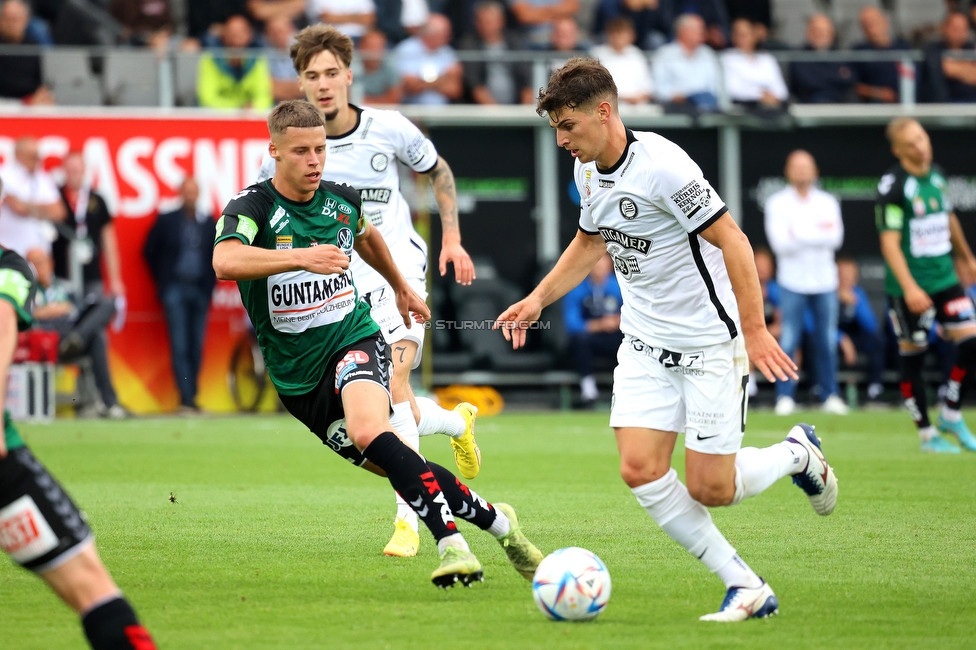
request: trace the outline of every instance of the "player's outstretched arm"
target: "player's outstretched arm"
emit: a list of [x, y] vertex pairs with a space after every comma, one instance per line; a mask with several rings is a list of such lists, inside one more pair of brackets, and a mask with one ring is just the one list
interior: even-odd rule
[[446, 275], [448, 263], [453, 264], [455, 271], [456, 281], [464, 285], [469, 285], [475, 278], [475, 270], [470, 257], [461, 244], [456, 187], [454, 176], [450, 166], [442, 157], [438, 157], [438, 161], [429, 175], [438, 209], [442, 228], [442, 245], [439, 260], [439, 271], [441, 276]]
[[590, 235], [580, 230], [560, 257], [555, 266], [526, 298], [512, 305], [497, 318], [493, 329], [501, 329], [505, 339], [511, 341], [514, 350], [525, 345], [526, 329], [530, 323], [537, 321], [543, 308], [556, 301], [581, 283], [587, 276], [606, 250], [605, 242], [600, 235]]
[[396, 265], [382, 236], [369, 222], [363, 221], [364, 227], [362, 232], [356, 238], [354, 242], [354, 248], [366, 263], [377, 271], [390, 285], [394, 291], [398, 308], [406, 326], [411, 326], [411, 314], [414, 314], [416, 319], [422, 322], [430, 319], [430, 312], [425, 302], [410, 287]]
[[729, 278], [736, 298], [747, 351], [750, 360], [769, 381], [798, 379], [795, 364], [766, 329], [761, 290], [752, 249], [748, 239], [727, 212], [701, 233], [701, 237], [722, 251]]
[[902, 237], [901, 232], [897, 230], [885, 230], [880, 233], [880, 246], [883, 257], [904, 292], [905, 303], [912, 312], [916, 314], [923, 313], [933, 306], [931, 299], [917, 283], [909, 270], [907, 261], [901, 247]]
[[239, 239], [232, 238], [219, 241], [213, 249], [213, 266], [218, 279], [239, 281], [263, 279], [275, 274], [301, 270], [324, 275], [339, 274], [349, 266], [349, 258], [336, 246], [324, 245], [307, 248], [284, 250], [269, 250], [246, 245]]

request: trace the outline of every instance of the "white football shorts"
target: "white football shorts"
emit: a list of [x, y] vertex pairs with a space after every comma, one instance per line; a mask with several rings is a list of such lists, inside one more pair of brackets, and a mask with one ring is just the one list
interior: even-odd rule
[[626, 334], [618, 352], [618, 365], [614, 371], [613, 392], [610, 421], [610, 427], [634, 427], [685, 433], [685, 447], [704, 454], [723, 455], [736, 454], [740, 448], [744, 432], [748, 405], [747, 383], [748, 377], [748, 361], [742, 337], [710, 346], [672, 350], [651, 346], [632, 336]]
[[[362, 299], [368, 302], [371, 308], [370, 314], [374, 321], [378, 324], [385, 339], [391, 347], [397, 342], [407, 340], [416, 342], [418, 349], [411, 369], [419, 367], [421, 360], [426, 329], [422, 323], [412, 322], [409, 328], [403, 324], [403, 319], [397, 307], [394, 293], [391, 285], [385, 284], [373, 290], [362, 295]], [[423, 300], [427, 300], [426, 281], [424, 277], [406, 277], [409, 285]]]

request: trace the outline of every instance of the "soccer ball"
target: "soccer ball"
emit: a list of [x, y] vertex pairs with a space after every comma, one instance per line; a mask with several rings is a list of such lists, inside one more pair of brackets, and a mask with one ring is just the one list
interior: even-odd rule
[[533, 597], [540, 610], [555, 621], [583, 621], [592, 619], [605, 609], [611, 594], [611, 578], [605, 565], [594, 553], [582, 548], [570, 547], [555, 551], [542, 561], [534, 574], [533, 585]]

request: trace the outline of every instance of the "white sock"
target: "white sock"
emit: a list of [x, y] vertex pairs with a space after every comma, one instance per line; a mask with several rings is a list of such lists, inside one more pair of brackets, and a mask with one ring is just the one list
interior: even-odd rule
[[456, 533], [443, 538], [438, 541], [438, 552], [441, 556], [445, 552], [446, 548], [452, 546], [460, 549], [466, 552], [470, 552], [469, 546], [460, 533]]
[[487, 530], [487, 532], [497, 538], [499, 538], [509, 533], [511, 529], [510, 519], [499, 509], [495, 508], [496, 517], [494, 521]]
[[588, 375], [581, 378], [580, 383], [582, 399], [587, 401], [596, 400], [599, 394], [598, 388], [595, 379], [593, 375]]
[[938, 435], [936, 429], [931, 425], [923, 428], [919, 428], [918, 432], [921, 442], [927, 442], [933, 439]]
[[686, 488], [678, 479], [676, 471], [672, 468], [660, 479], [632, 489], [638, 502], [667, 534], [715, 573], [724, 567], [735, 554], [735, 550], [714, 525], [707, 509], [691, 497]]
[[954, 423], [961, 420], [961, 410], [951, 409], [947, 406], [943, 406], [941, 414], [944, 420]]
[[735, 494], [731, 505], [736, 505], [746, 498], [758, 495], [783, 477], [797, 473], [807, 466], [808, 452], [800, 445], [784, 441], [763, 449], [748, 447], [740, 449], [736, 456]]
[[465, 426], [464, 418], [456, 411], [444, 409], [431, 399], [423, 397], [415, 397], [420, 413], [420, 420], [417, 424], [419, 435], [423, 436], [441, 433], [454, 437], [459, 437], [464, 434]]
[[743, 587], [753, 589], [760, 587], [762, 584], [762, 580], [736, 553], [716, 574], [722, 579], [727, 588], [732, 587]]
[[[390, 421], [395, 431], [406, 445], [419, 452], [419, 436], [410, 403], [406, 401], [393, 405], [393, 415]], [[395, 492], [397, 507], [396, 518], [404, 520], [415, 531], [419, 530], [418, 518], [416, 513], [399, 494]]]

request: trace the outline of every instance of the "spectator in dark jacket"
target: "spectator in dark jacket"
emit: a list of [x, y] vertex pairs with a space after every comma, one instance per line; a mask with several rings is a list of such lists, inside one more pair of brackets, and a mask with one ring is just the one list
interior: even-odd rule
[[[900, 86], [899, 61], [862, 61], [853, 65], [857, 82], [855, 88], [858, 95], [862, 100], [878, 103], [898, 103]], [[864, 51], [885, 52], [906, 50], [910, 49], [908, 44], [900, 38], [893, 39], [887, 17], [877, 7], [867, 6], [860, 11], [859, 18], [866, 41], [855, 46], [855, 50]]]
[[216, 280], [212, 265], [212, 246], [215, 236], [215, 221], [210, 213], [201, 211], [196, 207], [199, 191], [195, 180], [191, 176], [183, 182], [180, 192], [184, 203], [180, 209], [159, 216], [149, 235], [144, 248], [144, 255], [156, 282], [158, 295], [165, 311], [170, 339], [173, 370], [181, 398], [181, 412], [193, 412], [199, 410], [196, 404], [197, 378], [200, 368], [203, 342], [212, 293]]
[[920, 83], [920, 97], [922, 101], [935, 102], [976, 102], [976, 61], [950, 58], [947, 53], [967, 51], [972, 52], [975, 47], [969, 37], [969, 26], [967, 17], [961, 13], [949, 13], [943, 23], [941, 29], [942, 39], [926, 48]]
[[839, 331], [838, 341], [843, 365], [852, 366], [856, 364], [858, 351], [864, 354], [868, 357], [868, 399], [875, 402], [883, 392], [882, 377], [885, 358], [884, 344], [880, 329], [866, 292], [859, 284], [859, 267], [855, 260], [848, 258], [837, 260], [838, 273]]
[[[38, 54], [2, 54], [0, 58], [0, 68], [3, 72], [0, 76], [0, 98], [17, 99], [30, 104], [53, 104], [53, 97], [42, 81], [41, 59]], [[30, 10], [27, 4], [21, 0], [4, 0], [0, 8], [0, 46], [24, 44], [36, 46], [41, 44], [29, 34], [27, 30], [30, 19]]]
[[566, 295], [561, 302], [565, 329], [570, 338], [569, 350], [580, 379], [581, 393], [584, 406], [590, 407], [594, 405], [599, 395], [594, 375], [594, 358], [603, 358], [614, 362], [622, 337], [620, 330], [620, 311], [622, 304], [622, 296], [614, 272], [613, 261], [606, 253], [597, 263], [584, 281]]
[[653, 50], [669, 41], [673, 21], [672, 4], [670, 0], [602, 0], [598, 6], [593, 31], [597, 35], [603, 34], [609, 21], [618, 17], [627, 17], [633, 22], [636, 33], [635, 45], [646, 50]]
[[[475, 103], [488, 105], [495, 104], [534, 104], [534, 97], [531, 87], [531, 69], [528, 64], [520, 62], [467, 61], [463, 63], [463, 77], [466, 91], [470, 93]], [[519, 50], [520, 46], [515, 36], [505, 30], [505, 8], [498, 0], [483, 0], [475, 6], [475, 33], [464, 36], [459, 43], [459, 50], [484, 51], [488, 57]]]
[[[849, 64], [840, 62], [824, 61], [793, 62], [790, 67], [790, 80], [791, 90], [799, 103], [838, 103], [850, 101], [855, 80], [854, 74]], [[807, 43], [803, 50], [814, 52], [824, 52], [834, 49], [835, 41], [834, 25], [826, 15], [817, 14], [809, 18], [806, 31]]]

